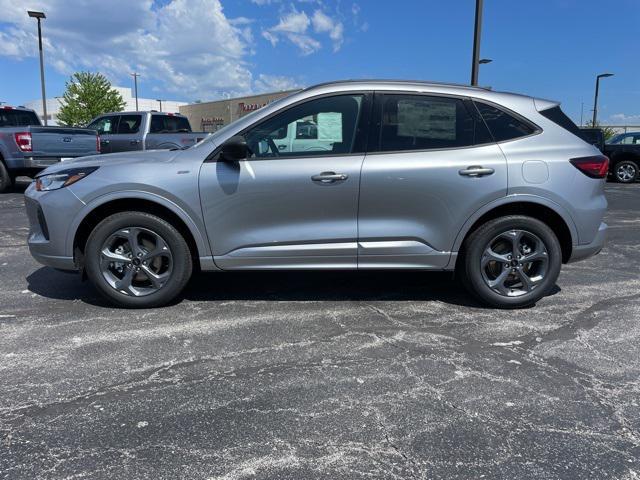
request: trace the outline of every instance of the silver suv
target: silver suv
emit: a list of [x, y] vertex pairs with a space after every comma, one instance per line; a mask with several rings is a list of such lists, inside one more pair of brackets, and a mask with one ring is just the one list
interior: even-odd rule
[[47, 168], [26, 191], [26, 204], [31, 226], [29, 245], [32, 255], [41, 263], [60, 269], [84, 271], [96, 288], [111, 301], [126, 307], [163, 306], [181, 293], [195, 268], [204, 271], [278, 269], [395, 269], [452, 270], [481, 302], [498, 307], [519, 307], [535, 303], [554, 287], [562, 263], [583, 259], [600, 252], [608, 229], [602, 221], [607, 204], [603, 190], [609, 160], [576, 135], [576, 126], [562, 113], [557, 102], [465, 86], [407, 81], [348, 81], [320, 85], [298, 92], [240, 119], [186, 150], [134, 152], [88, 157]]

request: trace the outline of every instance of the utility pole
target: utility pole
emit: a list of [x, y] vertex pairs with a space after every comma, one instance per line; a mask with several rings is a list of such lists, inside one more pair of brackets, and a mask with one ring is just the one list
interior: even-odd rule
[[138, 97], [137, 78], [141, 75], [135, 72], [130, 74], [131, 75], [132, 75], [134, 79], [134, 86], [135, 98], [136, 110], [137, 112], [139, 110], [138, 105]]
[[583, 127], [583, 118], [584, 106], [584, 102], [581, 102], [581, 110], [580, 123], [580, 127]]
[[483, 0], [476, 0], [475, 19], [472, 63], [471, 76], [471, 85], [476, 86], [478, 85], [479, 62], [480, 58], [481, 29], [482, 27]]
[[44, 121], [44, 125], [47, 126], [48, 125], [47, 114], [46, 101], [45, 82], [44, 71], [43, 48], [42, 42], [41, 21], [42, 19], [46, 18], [44, 12], [32, 11], [28, 11], [28, 16], [37, 19], [38, 31], [39, 54], [40, 60], [40, 72], [41, 80], [42, 100]]
[[594, 104], [592, 123], [592, 128], [596, 128], [597, 124], [597, 108], [599, 92], [599, 83], [601, 78], [606, 78], [614, 75], [611, 73], [603, 73], [596, 76], [596, 82]]

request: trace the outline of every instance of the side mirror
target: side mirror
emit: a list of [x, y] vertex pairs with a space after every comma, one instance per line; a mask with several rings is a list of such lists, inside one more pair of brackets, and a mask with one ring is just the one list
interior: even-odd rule
[[247, 159], [249, 150], [245, 138], [239, 135], [230, 138], [221, 146], [221, 160], [226, 161], [237, 161]]

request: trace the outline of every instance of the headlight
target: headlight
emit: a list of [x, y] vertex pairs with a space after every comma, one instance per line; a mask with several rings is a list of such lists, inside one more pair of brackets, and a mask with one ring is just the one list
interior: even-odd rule
[[50, 174], [45, 174], [37, 177], [35, 186], [37, 191], [47, 191], [54, 190], [69, 186], [75, 183], [99, 168], [97, 167], [86, 167], [84, 168], [78, 168], [65, 170]]

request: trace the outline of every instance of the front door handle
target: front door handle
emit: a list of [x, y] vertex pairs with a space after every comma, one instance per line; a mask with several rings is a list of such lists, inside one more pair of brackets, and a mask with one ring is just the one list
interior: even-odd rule
[[459, 170], [459, 174], [463, 176], [479, 177], [493, 174], [496, 171], [492, 168], [487, 168], [480, 166], [471, 166], [465, 169]]
[[345, 180], [349, 177], [345, 174], [338, 174], [334, 172], [323, 172], [317, 175], [314, 175], [310, 178], [315, 182], [325, 183], [332, 183]]
[[135, 145], [140, 143], [140, 140], [132, 140], [131, 139], [130, 144]]
[[101, 140], [100, 143], [103, 144], [107, 145], [111, 143], [110, 142], [109, 140]]

